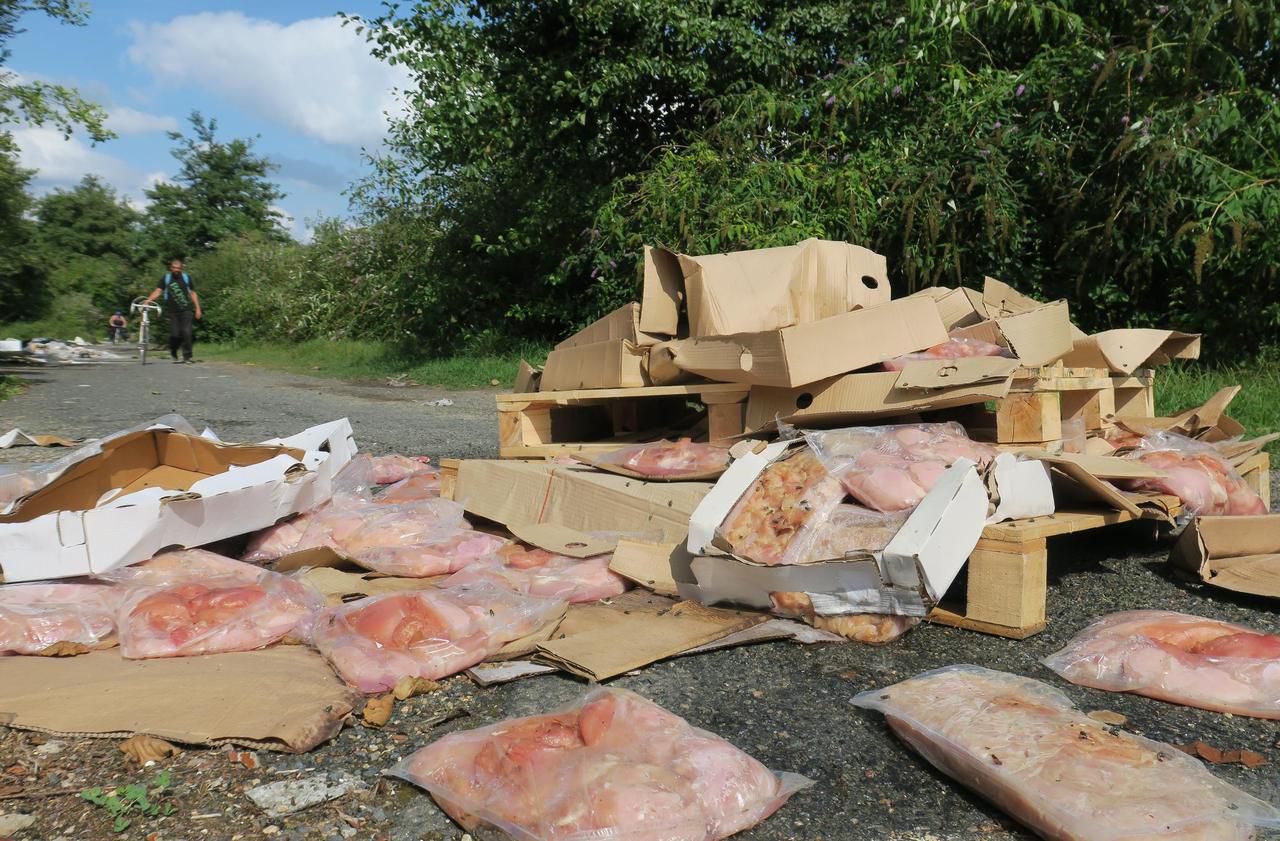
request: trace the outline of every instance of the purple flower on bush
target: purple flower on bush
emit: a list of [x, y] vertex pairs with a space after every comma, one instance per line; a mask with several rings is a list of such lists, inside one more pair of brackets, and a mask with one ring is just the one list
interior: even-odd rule
[[597, 268], [593, 268], [592, 273], [591, 271], [590, 276], [591, 280], [596, 278], [598, 274], [598, 270]]
[[1090, 69], [1093, 71], [1097, 71], [1098, 70], [1100, 65], [1096, 62], [1092, 64]]
[[823, 107], [829, 108], [833, 107], [836, 103], [836, 98], [833, 94], [826, 99]]
[[892, 90], [892, 95], [897, 96], [902, 93], [902, 89], [900, 85], [895, 85]]
[[1170, 11], [1169, 6], [1165, 5], [1160, 5], [1156, 7], [1157, 13], [1161, 15], [1166, 15]]
[[906, 42], [905, 38], [904, 37], [900, 37], [896, 40], [896, 44], [901, 45], [905, 44]]
[[1025, 84], [1019, 84], [1015, 90], [1015, 97], [1021, 97], [1025, 92], [1026, 88]]
[[615, 260], [611, 260], [609, 264], [610, 269], [616, 269], [617, 265]]
[[989, 149], [979, 149], [979, 155], [984, 158], [988, 158], [991, 153]]
[[1130, 116], [1127, 114], [1121, 117], [1121, 121], [1122, 125], [1127, 127], [1130, 124], [1131, 120]]
[[993, 125], [993, 129], [998, 130], [1004, 127], [1002, 121], [997, 120]]

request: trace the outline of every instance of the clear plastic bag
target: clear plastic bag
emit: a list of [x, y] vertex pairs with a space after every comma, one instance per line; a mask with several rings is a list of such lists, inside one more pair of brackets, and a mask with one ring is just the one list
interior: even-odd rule
[[428, 790], [442, 808], [467, 831], [492, 827], [524, 841], [587, 841], [660, 839], [664, 841], [713, 841], [750, 828], [780, 809], [792, 794], [812, 783], [797, 775], [778, 775], [720, 737], [699, 729], [644, 698], [624, 690], [597, 688], [587, 693], [579, 703], [560, 712], [505, 721], [482, 728], [449, 734], [403, 760], [388, 772]]
[[1221, 841], [1246, 841], [1255, 826], [1280, 826], [1280, 811], [1212, 775], [1199, 761], [1168, 745], [1122, 731], [1113, 731], [1082, 714], [1060, 691], [1033, 679], [961, 664], [932, 671], [885, 688], [862, 693], [852, 701], [857, 705], [884, 713], [893, 732], [937, 768], [982, 795], [1042, 837], [1064, 841], [1131, 841], [1159, 837]]
[[841, 558], [851, 552], [875, 552], [883, 550], [906, 521], [909, 512], [880, 512], [850, 504], [838, 504], [824, 519], [813, 518], [803, 526], [788, 548], [785, 563], [804, 563]]
[[913, 510], [931, 489], [948, 467], [960, 458], [968, 458], [984, 468], [997, 455], [993, 447], [969, 439], [963, 427], [956, 423], [937, 423], [871, 427], [858, 427], [805, 433], [806, 441], [831, 474], [840, 480], [849, 494], [866, 506], [884, 512]]
[[[197, 550], [162, 556], [123, 579], [128, 590], [120, 604], [117, 623], [122, 656], [133, 659], [185, 656], [253, 650], [275, 643], [324, 606], [323, 596], [302, 581], [225, 558], [216, 564]], [[179, 564], [180, 556], [197, 556], [193, 564]]]
[[728, 466], [730, 459], [728, 448], [707, 443], [692, 442], [690, 438], [681, 438], [675, 441], [665, 440], [626, 447], [597, 457], [593, 462], [617, 465], [647, 477], [666, 479], [674, 479], [720, 473]]
[[1127, 455], [1167, 474], [1165, 478], [1136, 480], [1118, 483], [1131, 490], [1174, 494], [1182, 501], [1184, 512], [1194, 515], [1255, 515], [1268, 513], [1267, 508], [1259, 496], [1221, 456], [1214, 447], [1174, 433], [1160, 432], [1143, 438], [1137, 449]]
[[951, 337], [945, 342], [922, 351], [910, 353], [884, 362], [883, 366], [886, 371], [901, 371], [910, 363], [916, 361], [932, 361], [980, 357], [992, 357], [1015, 358], [1013, 353], [1007, 348], [977, 339], [958, 337]]
[[309, 623], [305, 636], [347, 683], [368, 694], [390, 690], [404, 676], [440, 679], [479, 663], [510, 642], [528, 636], [564, 615], [565, 601], [526, 596], [486, 583], [446, 590], [412, 591], [371, 597], [327, 609]]
[[375, 499], [376, 492], [382, 486], [396, 484], [414, 477], [438, 478], [439, 470], [428, 463], [425, 458], [413, 458], [400, 455], [374, 456], [367, 453], [362, 453], [355, 456], [335, 477], [333, 483], [333, 498], [338, 499], [369, 501]]
[[387, 487], [385, 491], [375, 497], [373, 501], [382, 505], [404, 503], [439, 498], [441, 491], [441, 478], [438, 472], [422, 472], [406, 478]]
[[35, 655], [61, 642], [91, 647], [108, 645], [116, 629], [116, 615], [124, 590], [106, 583], [58, 583], [54, 584], [12, 584], [0, 586], [0, 654]]
[[821, 461], [807, 449], [768, 465], [738, 501], [717, 530], [718, 536], [727, 543], [733, 553], [760, 564], [773, 565], [795, 563], [807, 555], [808, 539], [803, 537], [794, 549], [790, 548], [798, 537], [809, 533], [804, 530], [825, 521], [846, 495], [841, 483], [830, 476]]
[[251, 538], [241, 559], [248, 562], [270, 561], [294, 552], [327, 547], [339, 553], [353, 557], [368, 551], [412, 544], [438, 538], [441, 533], [465, 527], [464, 508], [452, 500], [436, 498], [423, 499], [392, 505], [378, 505], [369, 500], [343, 495], [324, 505], [264, 530]]
[[417, 578], [433, 577], [457, 572], [501, 549], [507, 542], [506, 538], [465, 528], [439, 530], [415, 536], [412, 543], [397, 544], [388, 539], [388, 545], [381, 545], [375, 534], [353, 540], [343, 546], [343, 554], [364, 568], [388, 575]]
[[869, 644], [884, 644], [894, 641], [921, 622], [922, 618], [888, 614], [869, 614], [817, 615], [809, 594], [802, 592], [777, 592], [769, 594], [776, 614], [801, 619], [816, 628], [838, 634], [852, 640]]
[[630, 588], [630, 582], [608, 569], [613, 553], [582, 559], [556, 554], [542, 549], [511, 544], [486, 557], [468, 565], [438, 585], [449, 588], [485, 581], [489, 581], [516, 592], [543, 597], [561, 598], [571, 603], [586, 603], [620, 595]]
[[1069, 682], [1102, 690], [1131, 692], [1164, 701], [1245, 716], [1280, 720], [1280, 636], [1260, 633], [1244, 626], [1168, 611], [1128, 611], [1105, 616], [1086, 627], [1062, 649], [1042, 662]]

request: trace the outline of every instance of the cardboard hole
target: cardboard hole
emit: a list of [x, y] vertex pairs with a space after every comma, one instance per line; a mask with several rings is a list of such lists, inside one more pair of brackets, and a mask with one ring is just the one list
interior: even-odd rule
[[812, 394], [808, 393], [801, 393], [796, 400], [796, 405], [797, 409], [808, 409], [812, 404], [814, 399]]
[[865, 275], [861, 277], [861, 281], [864, 286], [869, 289], [877, 289], [879, 286], [879, 280], [873, 276]]
[[752, 370], [753, 364], [753, 357], [749, 349], [743, 349], [740, 356], [739, 363], [741, 371], [748, 372]]
[[587, 544], [579, 541], [564, 543], [565, 548], [572, 549], [580, 549], [585, 548]]
[[947, 365], [938, 369], [937, 376], [941, 378], [950, 376], [956, 374], [958, 371], [958, 367], [954, 365]]

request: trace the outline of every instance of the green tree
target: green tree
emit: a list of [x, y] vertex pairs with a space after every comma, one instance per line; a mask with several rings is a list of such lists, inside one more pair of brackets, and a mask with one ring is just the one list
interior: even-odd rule
[[30, 12], [43, 12], [61, 23], [77, 26], [85, 25], [89, 12], [88, 4], [74, 0], [0, 0], [0, 127], [17, 123], [41, 125], [51, 123], [69, 137], [76, 125], [84, 127], [95, 143], [115, 137], [104, 125], [106, 113], [102, 108], [83, 99], [74, 89], [38, 80], [24, 80], [4, 68], [11, 54], [8, 44], [12, 38], [24, 31], [18, 26], [21, 15]]
[[48, 303], [35, 226], [27, 214], [32, 202], [26, 188], [34, 173], [19, 166], [10, 136], [0, 132], [0, 323], [33, 317], [43, 312]]
[[105, 311], [123, 307], [138, 294], [138, 287], [146, 282], [141, 280], [142, 256], [139, 246], [141, 213], [131, 207], [97, 176], [88, 175], [72, 190], [54, 190], [36, 202], [34, 212], [43, 254], [47, 264], [53, 268], [50, 277], [51, 294], [83, 293], [99, 309]]
[[253, 140], [239, 139], [223, 142], [216, 137], [217, 120], [207, 120], [197, 111], [190, 116], [191, 136], [171, 131], [168, 137], [178, 145], [171, 153], [180, 162], [179, 170], [172, 183], [162, 182], [145, 191], [150, 202], [146, 217], [146, 231], [151, 248], [163, 258], [195, 256], [211, 249], [223, 240], [257, 233], [281, 240], [288, 238], [281, 225], [282, 217], [271, 205], [285, 196], [267, 177], [276, 167], [269, 160], [253, 153]]

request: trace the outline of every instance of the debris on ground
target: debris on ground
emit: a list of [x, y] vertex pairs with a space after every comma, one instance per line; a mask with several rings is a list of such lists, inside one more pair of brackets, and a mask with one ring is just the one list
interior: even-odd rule
[[332, 777], [327, 774], [321, 773], [290, 780], [284, 780], [257, 786], [246, 791], [246, 796], [269, 817], [281, 817], [293, 814], [302, 810], [343, 797], [360, 785], [359, 780], [343, 775]]

